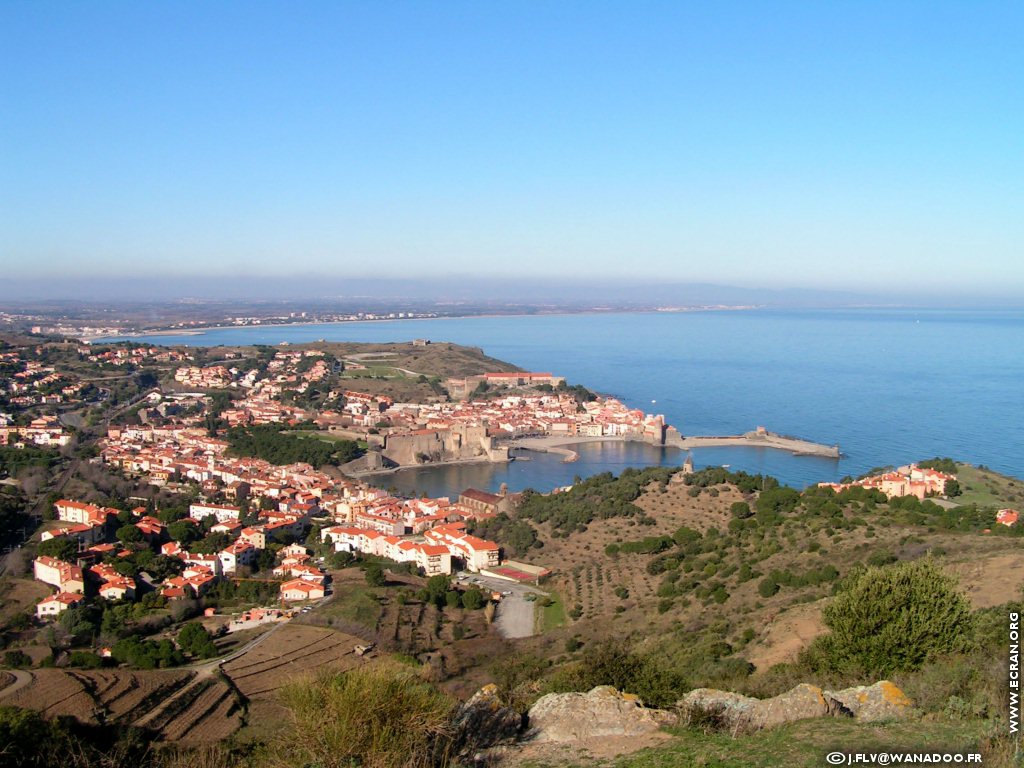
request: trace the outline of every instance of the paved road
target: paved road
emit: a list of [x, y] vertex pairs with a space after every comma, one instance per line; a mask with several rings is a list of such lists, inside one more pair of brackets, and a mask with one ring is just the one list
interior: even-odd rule
[[459, 581], [465, 584], [472, 584], [495, 591], [512, 594], [504, 595], [497, 608], [495, 626], [503, 637], [510, 639], [533, 636], [536, 632], [536, 602], [524, 599], [527, 594], [546, 595], [543, 591], [533, 586], [472, 573], [465, 573], [466, 579]]

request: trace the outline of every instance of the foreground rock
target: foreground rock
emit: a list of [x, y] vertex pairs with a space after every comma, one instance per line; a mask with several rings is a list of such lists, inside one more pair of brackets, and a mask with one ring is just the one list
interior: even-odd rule
[[814, 685], [802, 684], [785, 693], [763, 700], [730, 692], [711, 689], [697, 689], [687, 694], [678, 704], [693, 724], [701, 723], [712, 729], [718, 727], [736, 730], [754, 730], [773, 727], [804, 719], [829, 716], [844, 716], [867, 722], [900, 719], [907, 717], [912, 711], [912, 702], [896, 685], [888, 681], [881, 681], [871, 686], [861, 686], [835, 692], [825, 691]]
[[904, 719], [912, 712], [913, 703], [900, 688], [890, 681], [884, 680], [869, 686], [860, 686], [824, 694], [839, 702], [859, 721], [870, 722]]
[[548, 694], [539, 699], [528, 712], [529, 733], [535, 742], [570, 742], [603, 737], [639, 736], [651, 733], [675, 721], [675, 716], [668, 712], [645, 708], [638, 697], [618, 691], [610, 686], [599, 686], [586, 693]]
[[709, 689], [698, 689], [690, 692], [679, 704], [694, 725], [700, 724], [712, 730], [719, 728], [750, 730], [773, 727], [787, 723], [805, 719], [842, 714], [840, 705], [827, 697], [820, 687], [807, 684], [801, 684], [789, 691], [772, 698], [762, 700], [734, 693]]
[[467, 751], [482, 749], [514, 741], [518, 736], [523, 724], [523, 717], [519, 712], [504, 705], [498, 695], [497, 685], [490, 684], [485, 686], [458, 708], [454, 722], [458, 735], [458, 743]]

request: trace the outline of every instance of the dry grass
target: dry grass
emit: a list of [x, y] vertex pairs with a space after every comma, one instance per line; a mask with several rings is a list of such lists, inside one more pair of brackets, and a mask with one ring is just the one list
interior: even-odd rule
[[34, 614], [35, 606], [38, 602], [52, 594], [54, 590], [46, 584], [26, 578], [13, 578], [5, 577], [0, 580], [0, 623], [7, 621], [16, 614], [28, 611]]
[[281, 700], [288, 712], [289, 725], [269, 747], [265, 768], [290, 768], [297, 765], [316, 765], [325, 768], [349, 768], [354, 764], [369, 768], [431, 768], [448, 764], [454, 747], [450, 717], [455, 703], [440, 691], [419, 679], [407, 669], [389, 663], [353, 670], [345, 674], [324, 675], [295, 681], [281, 689]]

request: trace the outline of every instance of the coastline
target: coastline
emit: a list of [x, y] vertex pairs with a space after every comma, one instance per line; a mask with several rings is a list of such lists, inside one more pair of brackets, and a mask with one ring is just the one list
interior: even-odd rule
[[[521, 450], [562, 455], [562, 463], [571, 463], [579, 460], [579, 454], [571, 446], [594, 443], [635, 443], [656, 448], [668, 448], [685, 452], [693, 449], [713, 447], [766, 448], [784, 451], [796, 456], [814, 456], [839, 460], [841, 455], [837, 446], [827, 446], [796, 438], [767, 433], [763, 434], [752, 432], [743, 435], [729, 436], [692, 436], [661, 444], [631, 436], [557, 436], [553, 435], [507, 439], [501, 442], [510, 450]], [[517, 459], [509, 454], [508, 460], [496, 461], [481, 457], [462, 459], [443, 460], [426, 464], [410, 465], [353, 473], [348, 476], [355, 478], [385, 476], [408, 470], [427, 469], [461, 465], [508, 463]]]
[[[708, 306], [699, 307], [629, 309], [600, 309], [545, 311], [526, 313], [515, 312], [505, 313], [486, 313], [414, 318], [382, 318], [351, 320], [329, 320], [288, 323], [271, 323], [256, 325], [224, 325], [194, 326], [184, 329], [141, 330], [130, 334], [97, 336], [80, 336], [79, 340], [88, 343], [111, 343], [145, 337], [172, 336], [200, 336], [213, 331], [305, 327], [329, 325], [447, 320], [460, 320], [478, 318], [523, 317], [626, 314], [666, 314], [760, 310], [763, 306]], [[312, 341], [300, 343], [317, 343]]]

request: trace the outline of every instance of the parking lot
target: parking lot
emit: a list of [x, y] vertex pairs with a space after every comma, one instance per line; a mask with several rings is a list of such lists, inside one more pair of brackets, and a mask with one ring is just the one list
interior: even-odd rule
[[536, 619], [536, 602], [525, 599], [527, 594], [541, 596], [547, 593], [533, 586], [482, 575], [477, 573], [460, 572], [455, 575], [457, 583], [476, 586], [484, 590], [502, 593], [502, 599], [497, 608], [495, 625], [502, 636], [511, 639], [535, 635]]

